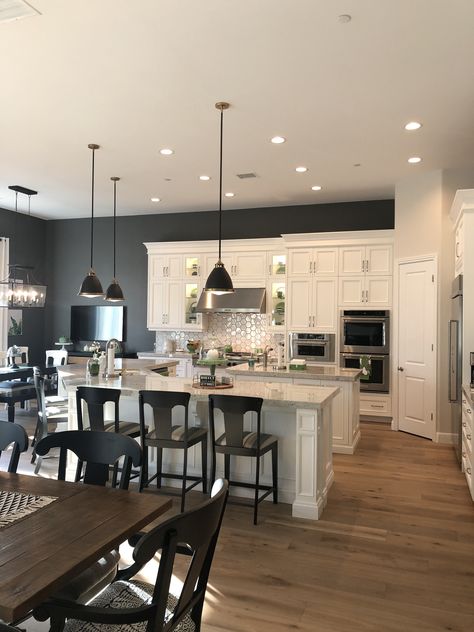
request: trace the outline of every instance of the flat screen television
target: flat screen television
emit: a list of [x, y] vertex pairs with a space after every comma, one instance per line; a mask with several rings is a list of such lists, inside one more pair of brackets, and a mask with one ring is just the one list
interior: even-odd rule
[[71, 322], [70, 337], [73, 342], [84, 341], [106, 341], [112, 338], [115, 338], [120, 341], [125, 341], [125, 306], [103, 306], [83, 305], [81, 306], [71, 306]]

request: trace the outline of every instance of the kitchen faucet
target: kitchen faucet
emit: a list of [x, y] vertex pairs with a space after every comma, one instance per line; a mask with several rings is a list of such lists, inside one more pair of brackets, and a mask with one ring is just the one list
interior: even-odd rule
[[267, 368], [268, 362], [268, 352], [273, 350], [273, 348], [268, 345], [266, 346], [265, 347], [263, 353], [263, 368]]
[[[106, 355], [106, 377], [112, 376], [114, 374], [115, 364], [115, 355], [116, 349], [120, 348], [120, 343], [116, 338], [112, 338], [107, 341], [105, 349]], [[109, 351], [111, 352], [109, 355]]]

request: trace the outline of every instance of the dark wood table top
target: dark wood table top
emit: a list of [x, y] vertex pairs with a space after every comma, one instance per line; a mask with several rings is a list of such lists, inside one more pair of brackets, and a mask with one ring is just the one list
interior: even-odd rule
[[0, 619], [11, 622], [23, 617], [34, 607], [56, 592], [76, 575], [84, 570], [99, 558], [171, 508], [171, 500], [165, 497], [88, 485], [58, 481], [39, 477], [0, 472], [0, 490], [59, 497], [56, 501], [9, 525], [0, 529]]
[[[15, 379], [25, 379], [33, 376], [33, 365], [16, 365], [19, 367], [17, 369], [13, 369], [8, 367], [0, 367], [0, 381], [5, 381]], [[57, 372], [57, 367], [51, 366], [40, 366], [41, 372], [48, 375]]]

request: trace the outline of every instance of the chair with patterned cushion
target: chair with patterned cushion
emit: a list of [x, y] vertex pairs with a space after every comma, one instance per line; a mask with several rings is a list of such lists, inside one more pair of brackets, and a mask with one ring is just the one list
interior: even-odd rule
[[[51, 617], [51, 630], [63, 630], [67, 632], [142, 632], [146, 631], [175, 632], [198, 632], [201, 628], [201, 618], [209, 575], [228, 495], [228, 481], [218, 480], [215, 484], [209, 499], [197, 507], [172, 517], [143, 536], [133, 550], [134, 563], [128, 568], [119, 571], [114, 582], [86, 606], [54, 600], [47, 601], [34, 610], [34, 618], [43, 621]], [[180, 555], [190, 556], [180, 594], [171, 594], [170, 587], [175, 561]], [[154, 586], [133, 578], [159, 552], [161, 556]]]
[[[156, 479], [157, 488], [161, 487], [162, 478], [170, 478], [182, 480], [181, 497], [181, 511], [184, 511], [185, 503], [185, 494], [201, 483], [203, 493], [207, 493], [207, 429], [200, 427], [188, 427], [188, 414], [190, 394], [181, 392], [141, 390], [139, 394], [139, 406], [142, 450], [144, 455], [140, 484], [140, 491]], [[162, 461], [163, 449], [183, 450], [183, 470], [182, 474], [162, 472]], [[201, 445], [201, 476], [187, 475], [188, 449], [200, 443]], [[148, 470], [148, 450], [151, 446], [157, 449], [157, 473], [149, 479]], [[173, 425], [173, 413], [179, 406], [184, 410], [184, 423], [180, 425]], [[154, 425], [153, 429], [148, 432], [145, 425], [145, 410], [147, 406], [151, 409]], [[187, 481], [194, 481], [191, 485], [187, 486]]]
[[28, 437], [26, 432], [22, 426], [14, 423], [4, 421], [0, 421], [0, 457], [3, 450], [12, 444], [12, 452], [7, 471], [11, 473], [16, 473], [20, 454], [26, 451], [28, 447]]
[[[140, 466], [142, 457], [140, 445], [130, 437], [108, 432], [70, 430], [52, 433], [40, 440], [35, 449], [40, 457], [44, 457], [53, 449], [59, 449], [58, 480], [66, 480], [67, 455], [69, 451], [75, 454], [84, 467], [83, 483], [104, 486], [109, 482], [109, 469], [122, 458], [124, 459], [119, 485], [121, 489], [128, 489], [132, 464], [135, 468]], [[80, 603], [85, 603], [97, 594], [111, 582], [116, 574], [120, 556], [118, 551], [114, 550], [106, 554], [72, 580], [56, 594], [54, 598], [73, 600]], [[75, 481], [80, 481], [76, 472]]]
[[[216, 472], [216, 454], [224, 454], [224, 474], [230, 485], [254, 489], [254, 524], [257, 525], [258, 509], [258, 504], [269, 495], [273, 493], [273, 503], [278, 503], [278, 440], [276, 436], [261, 433], [261, 410], [264, 399], [251, 397], [220, 395], [209, 395], [209, 418], [212, 446], [212, 460], [211, 481], [215, 480]], [[240, 481], [231, 481], [230, 476], [230, 456], [237, 456], [252, 457], [256, 459], [255, 478], [255, 483], [248, 483]], [[272, 457], [272, 486], [260, 484], [260, 457], [271, 451]], [[244, 431], [245, 414], [250, 412], [254, 413], [256, 417], [256, 431]], [[224, 433], [216, 437], [216, 425], [215, 412], [216, 408], [222, 412], [224, 424]], [[260, 495], [262, 489], [265, 493]]]

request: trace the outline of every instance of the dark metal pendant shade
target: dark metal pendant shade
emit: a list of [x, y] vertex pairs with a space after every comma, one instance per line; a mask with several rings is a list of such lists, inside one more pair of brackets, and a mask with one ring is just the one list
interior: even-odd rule
[[218, 260], [214, 268], [209, 275], [205, 285], [204, 291], [219, 295], [234, 292], [233, 284], [230, 276], [226, 270], [221, 260], [222, 223], [222, 173], [223, 151], [223, 114], [224, 110], [229, 108], [229, 103], [223, 102], [219, 102], [214, 105], [220, 112], [220, 142], [219, 165], [219, 217], [218, 240]]
[[106, 291], [105, 299], [106, 301], [115, 302], [124, 301], [124, 296], [121, 288], [115, 278], [109, 286]]
[[230, 276], [221, 261], [218, 261], [208, 277], [204, 288], [206, 292], [211, 292], [217, 295], [234, 292], [233, 284]]
[[99, 297], [103, 296], [103, 289], [101, 284], [92, 267], [89, 272], [83, 281], [80, 289], [78, 295], [83, 297], [92, 298]]

